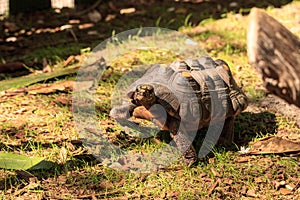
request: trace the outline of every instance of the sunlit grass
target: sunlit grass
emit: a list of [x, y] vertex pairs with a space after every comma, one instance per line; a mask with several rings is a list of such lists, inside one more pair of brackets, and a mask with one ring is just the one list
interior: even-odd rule
[[[286, 182], [297, 184], [294, 180], [300, 176], [299, 159], [273, 155], [241, 156], [235, 151], [240, 148], [238, 141], [243, 139], [242, 145], [258, 140], [267, 136], [274, 135], [279, 131], [300, 131], [297, 127], [287, 119], [281, 116], [276, 116], [271, 113], [264, 113], [244, 112], [237, 117], [235, 125], [237, 145], [230, 150], [223, 148], [215, 148], [209, 156], [190, 168], [181, 163], [175, 162], [163, 169], [148, 173], [130, 173], [106, 167], [87, 153], [82, 145], [74, 143], [78, 139], [78, 134], [74, 126], [72, 112], [69, 105], [62, 105], [54, 103], [53, 99], [63, 96], [68, 97], [72, 95], [59, 93], [50, 95], [24, 96], [14, 96], [0, 102], [0, 113], [5, 115], [7, 119], [0, 121], [1, 133], [1, 152], [16, 152], [32, 156], [40, 156], [57, 164], [49, 170], [39, 171], [29, 171], [38, 178], [37, 186], [22, 189], [30, 184], [30, 182], [18, 177], [14, 171], [0, 170], [0, 199], [9, 199], [22, 198], [27, 194], [40, 199], [55, 198], [73, 199], [80, 197], [84, 199], [125, 197], [129, 199], [198, 199], [234, 199], [242, 197], [249, 198], [246, 191], [253, 190], [263, 199], [274, 199], [281, 193], [274, 188], [273, 183], [283, 177]], [[204, 30], [194, 34], [190, 22], [191, 15], [186, 16], [184, 23], [188, 27], [181, 30], [189, 35], [207, 50], [211, 57], [224, 59], [230, 66], [234, 77], [250, 99], [250, 103], [256, 103], [265, 96], [265, 91], [261, 89], [262, 82], [257, 73], [248, 63], [246, 52], [245, 28], [246, 22], [238, 15], [229, 14], [226, 19], [218, 20], [209, 19], [200, 24]], [[181, 58], [177, 53], [162, 49], [154, 49], [150, 50], [138, 50], [121, 56], [111, 63], [111, 69], [106, 70], [100, 80], [95, 96], [95, 103], [98, 119], [109, 138], [125, 150], [138, 153], [149, 153], [160, 148], [165, 145], [163, 142], [159, 143], [152, 139], [144, 139], [129, 141], [115, 141], [117, 136], [124, 130], [109, 118], [108, 114], [111, 107], [111, 96], [118, 81], [125, 73], [140, 65], [158, 63], [168, 63]], [[24, 130], [24, 141], [14, 136]], [[210, 190], [218, 179], [222, 180], [210, 193]], [[46, 50], [55, 54], [60, 53], [55, 50]], [[59, 62], [61, 58], [54, 58]], [[246, 161], [238, 162], [242, 158]], [[26, 106], [26, 110], [21, 110]]]

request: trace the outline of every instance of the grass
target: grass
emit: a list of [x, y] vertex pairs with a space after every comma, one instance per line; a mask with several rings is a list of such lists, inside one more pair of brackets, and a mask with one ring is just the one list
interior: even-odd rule
[[[299, 158], [282, 155], [240, 155], [237, 151], [240, 147], [264, 137], [275, 134], [279, 131], [284, 131], [288, 133], [299, 132], [299, 128], [283, 116], [257, 108], [257, 104], [266, 94], [262, 87], [262, 82], [253, 68], [248, 64], [246, 52], [246, 22], [240, 15], [228, 14], [226, 19], [218, 20], [208, 20], [197, 28], [190, 26], [189, 21], [191, 16], [186, 16], [184, 24], [189, 27], [183, 27], [180, 31], [187, 34], [200, 44], [212, 57], [226, 60], [229, 64], [237, 82], [250, 98], [250, 108], [238, 116], [235, 122], [235, 137], [236, 145], [230, 149], [220, 148], [215, 148], [210, 155], [193, 167], [189, 168], [176, 161], [166, 168], [155, 172], [147, 173], [130, 173], [106, 167], [86, 152], [80, 143], [76, 129], [74, 125], [70, 104], [64, 102], [70, 100], [72, 94], [66, 93], [60, 93], [45, 95], [18, 95], [10, 97], [0, 96], [0, 124], [0, 146], [1, 152], [14, 152], [34, 156], [41, 156], [57, 164], [49, 170], [35, 170], [29, 171], [33, 176], [30, 180], [12, 170], [0, 170], [0, 199], [96, 199], [112, 198], [117, 199], [245, 199], [249, 198], [272, 199], [284, 199], [299, 198], [300, 193], [298, 188], [300, 173]], [[110, 97], [118, 80], [125, 73], [139, 65], [153, 63], [167, 63], [181, 57], [177, 54], [164, 49], [154, 49], [150, 51], [138, 50], [124, 55], [111, 62], [111, 69], [105, 71], [96, 92], [96, 102], [97, 116], [104, 132], [112, 142], [123, 145], [124, 149], [132, 151], [145, 153], [162, 147], [153, 140], [148, 139], [132, 140], [126, 140], [117, 138], [125, 131], [114, 123], [108, 116], [111, 104]], [[285, 181], [287, 185], [297, 188], [289, 194], [285, 194], [275, 185], [281, 181]]]

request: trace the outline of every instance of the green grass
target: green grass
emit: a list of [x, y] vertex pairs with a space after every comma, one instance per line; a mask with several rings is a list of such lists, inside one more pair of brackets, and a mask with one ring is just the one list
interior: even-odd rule
[[[27, 179], [10, 170], [0, 170], [0, 199], [35, 199], [71, 199], [80, 198], [84, 199], [103, 198], [154, 199], [235, 199], [252, 198], [248, 190], [254, 190], [255, 198], [266, 199], [283, 199], [300, 198], [299, 188], [289, 195], [283, 195], [280, 190], [275, 188], [274, 183], [284, 180], [289, 185], [298, 184], [300, 175], [299, 158], [282, 155], [241, 155], [236, 151], [250, 142], [272, 135], [276, 135], [278, 131], [285, 131], [289, 133], [299, 132], [299, 128], [284, 117], [267, 111], [257, 110], [248, 110], [238, 116], [235, 122], [235, 137], [236, 145], [229, 149], [221, 148], [215, 148], [209, 156], [190, 168], [181, 163], [175, 162], [163, 169], [149, 173], [130, 173], [110, 168], [105, 166], [90, 155], [80, 143], [77, 131], [74, 125], [72, 111], [69, 104], [57, 103], [60, 98], [72, 98], [70, 93], [59, 93], [46, 95], [20, 95], [10, 97], [0, 96], [0, 112], [4, 117], [0, 117], [0, 152], [12, 152], [34, 156], [41, 156], [57, 164], [50, 169], [30, 171], [36, 179]], [[226, 19], [218, 20], [209, 19], [201, 24], [201, 31], [197, 32], [190, 24], [191, 15], [186, 15], [183, 23], [187, 26], [179, 30], [186, 33], [206, 49], [211, 57], [224, 59], [229, 64], [236, 80], [249, 97], [251, 105], [255, 107], [258, 102], [266, 95], [256, 71], [248, 64], [246, 52], [246, 41], [245, 20], [229, 13]], [[111, 104], [111, 95], [119, 79], [125, 73], [141, 64], [166, 63], [182, 58], [176, 52], [172, 52], [165, 49], [153, 49], [149, 51], [139, 50], [121, 56], [111, 63], [111, 68], [105, 71], [96, 90], [96, 102], [97, 115], [101, 128], [111, 141], [129, 151], [143, 153], [147, 153], [161, 148], [164, 144], [151, 139], [118, 139], [124, 130], [108, 117]], [[52, 54], [64, 54], [66, 50], [45, 49]], [[34, 79], [21, 77], [25, 82]], [[8, 86], [1, 85], [3, 90]]]

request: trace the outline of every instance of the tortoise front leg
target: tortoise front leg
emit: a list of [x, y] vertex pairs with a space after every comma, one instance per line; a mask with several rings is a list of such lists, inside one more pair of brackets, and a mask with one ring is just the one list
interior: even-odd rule
[[162, 130], [169, 130], [169, 129], [166, 124], [167, 116], [162, 113], [161, 110], [155, 109], [155, 107], [150, 111], [143, 106], [138, 106], [140, 107], [135, 108], [132, 115], [137, 118], [145, 119], [146, 120], [151, 121], [155, 124]]
[[180, 158], [180, 161], [185, 163], [189, 165], [187, 166], [190, 166], [197, 161], [197, 155], [195, 149], [192, 144], [193, 141], [190, 139], [188, 135], [186, 129], [185, 131], [184, 127], [179, 127], [179, 131], [178, 128], [178, 124], [181, 124], [175, 121], [177, 120], [173, 120], [170, 124], [170, 134], [176, 144], [176, 145], [180, 152], [184, 153], [183, 154], [182, 158]]

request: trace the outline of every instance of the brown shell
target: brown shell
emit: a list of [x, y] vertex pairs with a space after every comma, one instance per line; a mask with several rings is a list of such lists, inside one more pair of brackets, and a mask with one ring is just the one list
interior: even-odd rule
[[[217, 60], [215, 61], [209, 57], [202, 57], [198, 59], [191, 59], [183, 61], [177, 61], [172, 63], [168, 66], [156, 64], [149, 68], [146, 73], [128, 88], [128, 95], [130, 96], [135, 89], [137, 85], [144, 84], [149, 84], [153, 86], [157, 99], [157, 103], [163, 106], [169, 115], [178, 119], [190, 122], [200, 119], [200, 124], [206, 124], [213, 119], [213, 120], [224, 119], [224, 111], [227, 117], [234, 116], [239, 113], [247, 107], [247, 98], [243, 92], [238, 87], [233, 78], [227, 63], [222, 60]], [[214, 116], [212, 116], [212, 106], [214, 109]]]

